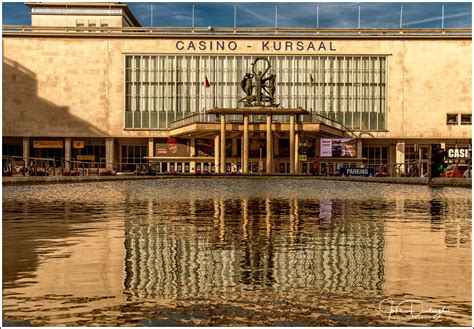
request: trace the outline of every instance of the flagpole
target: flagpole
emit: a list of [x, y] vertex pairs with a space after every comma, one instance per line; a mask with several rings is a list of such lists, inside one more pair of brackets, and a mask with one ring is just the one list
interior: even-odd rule
[[278, 7], [279, 6], [275, 5], [275, 29], [279, 28], [278, 27]]
[[444, 5], [442, 5], [442, 27], [440, 28], [444, 29]]
[[317, 27], [319, 30], [319, 6], [317, 6], [316, 10], [317, 8], [317, 14], [316, 12], [317, 18]]
[[401, 6], [400, 19], [400, 29], [402, 29], [403, 19], [403, 6]]
[[195, 12], [194, 3], [192, 6], [192, 31], [194, 34], [195, 19]]
[[358, 10], [358, 29], [360, 29], [360, 25], [361, 13], [361, 8], [359, 5]]
[[237, 22], [237, 7], [238, 6], [234, 5], [234, 33], [236, 32]]

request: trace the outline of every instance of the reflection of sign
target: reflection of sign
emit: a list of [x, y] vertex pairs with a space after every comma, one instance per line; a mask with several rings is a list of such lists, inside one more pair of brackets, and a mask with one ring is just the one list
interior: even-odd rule
[[448, 158], [466, 159], [470, 159], [471, 157], [471, 150], [467, 148], [462, 149], [456, 148], [450, 148], [447, 150]]
[[299, 160], [302, 161], [307, 161], [307, 155], [299, 155]]
[[33, 140], [33, 148], [63, 148], [63, 141], [47, 140], [42, 140], [44, 141], [39, 140], [35, 140], [34, 142]]
[[321, 139], [321, 143], [320, 154], [321, 157], [357, 157], [357, 141], [354, 139]]
[[373, 176], [374, 174], [374, 169], [372, 168], [341, 168], [340, 171], [341, 176], [365, 176], [363, 177]]
[[77, 155], [77, 161], [95, 161], [95, 156], [93, 155]]
[[73, 141], [72, 144], [73, 148], [84, 148], [84, 141], [80, 140], [82, 141], [77, 140], [79, 141]]
[[173, 137], [170, 137], [166, 139], [162, 138], [158, 139], [158, 143], [156, 143], [156, 151], [155, 153], [157, 157], [186, 157], [190, 155], [189, 146], [189, 140], [182, 139]]

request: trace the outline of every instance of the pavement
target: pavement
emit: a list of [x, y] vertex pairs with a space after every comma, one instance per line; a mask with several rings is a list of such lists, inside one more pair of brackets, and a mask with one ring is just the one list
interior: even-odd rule
[[2, 177], [3, 186], [14, 185], [50, 184], [65, 183], [78, 183], [108, 181], [141, 180], [162, 179], [174, 179], [178, 178], [183, 179], [190, 178], [211, 179], [215, 178], [238, 179], [257, 179], [266, 178], [285, 179], [289, 178], [296, 179], [327, 180], [378, 183], [405, 184], [456, 187], [472, 188], [472, 180], [469, 178], [435, 178], [431, 179], [424, 177], [337, 177], [315, 176], [291, 174], [265, 174], [259, 175], [255, 174], [247, 175], [210, 175], [206, 176], [184, 174], [180, 175], [168, 175], [146, 176], [125, 175], [109, 176], [26, 176]]

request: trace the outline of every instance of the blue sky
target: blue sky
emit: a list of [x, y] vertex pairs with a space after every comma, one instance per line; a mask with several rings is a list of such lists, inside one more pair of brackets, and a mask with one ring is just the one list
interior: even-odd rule
[[[278, 5], [278, 27], [316, 27], [316, 8], [319, 7], [319, 28], [345, 28], [358, 27], [358, 8], [361, 7], [361, 28], [398, 28], [400, 23], [400, 7], [403, 6], [403, 26], [413, 28], [441, 28], [441, 7], [445, 5], [445, 16], [444, 27], [449, 28], [462, 27], [471, 28], [472, 20], [472, 2], [430, 2], [399, 2], [395, 3], [385, 2], [375, 2], [357, 3], [345, 2], [341, 3], [327, 2], [323, 3], [311, 2], [292, 3], [286, 2], [263, 2], [257, 3], [241, 2], [153, 2], [153, 26], [176, 26], [189, 27], [192, 23], [192, 9], [193, 3], [195, 10], [195, 26], [200, 27], [212, 26], [217, 27], [228, 27], [233, 26], [234, 12], [234, 6], [237, 6], [237, 27], [275, 27], [275, 5]], [[2, 2], [2, 25], [30, 25], [29, 8], [22, 3]], [[151, 25], [151, 2], [126, 2], [143, 27]]]

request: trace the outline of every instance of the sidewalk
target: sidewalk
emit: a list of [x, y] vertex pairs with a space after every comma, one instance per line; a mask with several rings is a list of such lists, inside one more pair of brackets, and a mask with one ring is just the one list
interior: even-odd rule
[[205, 179], [221, 178], [230, 179], [260, 179], [264, 178], [283, 179], [300, 179], [323, 180], [346, 181], [380, 183], [401, 184], [424, 185], [454, 187], [459, 187], [472, 188], [472, 183], [471, 179], [459, 178], [435, 178], [430, 181], [429, 178], [419, 177], [333, 177], [313, 176], [293, 174], [266, 174], [258, 175], [254, 174], [250, 175], [211, 175], [207, 176], [191, 175], [180, 175], [139, 176], [130, 175], [110, 176], [33, 176], [25, 177], [21, 176], [9, 177], [2, 177], [3, 186], [14, 185], [50, 184], [63, 183], [79, 183], [109, 181], [140, 180], [167, 179], [184, 179], [188, 178]]

